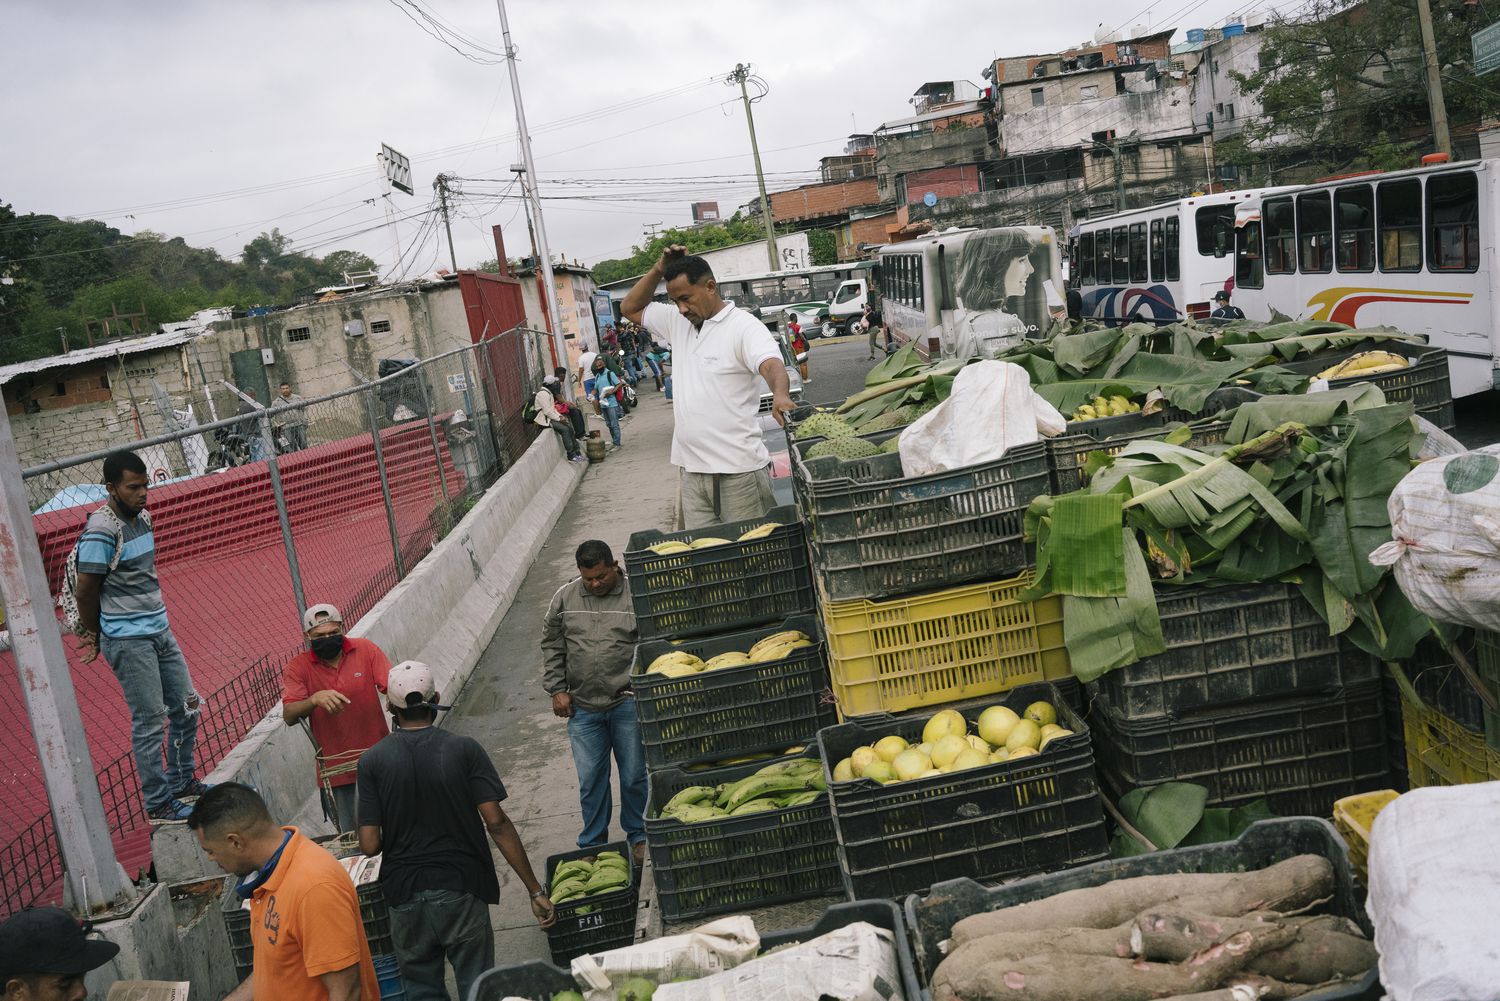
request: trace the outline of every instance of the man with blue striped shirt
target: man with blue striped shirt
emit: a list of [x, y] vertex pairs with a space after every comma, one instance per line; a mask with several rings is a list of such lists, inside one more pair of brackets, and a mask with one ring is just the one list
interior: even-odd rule
[[[201, 702], [193, 686], [186, 662], [169, 626], [155, 565], [154, 537], [145, 511], [149, 480], [144, 462], [135, 452], [120, 451], [105, 457], [102, 470], [110, 503], [91, 513], [78, 544], [76, 594], [86, 648], [86, 663], [102, 654], [119, 682], [131, 715], [132, 745], [147, 813], [153, 821], [185, 821], [192, 810], [182, 799], [199, 796], [209, 788], [195, 777], [194, 753]], [[165, 768], [163, 761], [163, 736], [166, 740]]]

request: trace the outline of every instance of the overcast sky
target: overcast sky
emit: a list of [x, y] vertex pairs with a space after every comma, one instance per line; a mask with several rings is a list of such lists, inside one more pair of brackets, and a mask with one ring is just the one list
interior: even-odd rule
[[[417, 274], [447, 263], [446, 245], [424, 220], [438, 172], [461, 176], [452, 231], [461, 268], [495, 255], [488, 228], [500, 222], [511, 257], [528, 253], [528, 236], [508, 165], [520, 161], [506, 66], [473, 63], [414, 23], [418, 5], [481, 46], [502, 51], [497, 10], [492, 0], [7, 0], [4, 100], [0, 105], [0, 199], [17, 210], [103, 220], [127, 233], [153, 229], [234, 258], [255, 234], [278, 226], [305, 253], [361, 249], [389, 270], [396, 258], [375, 157], [383, 141], [411, 157], [415, 195], [392, 195], [403, 258], [394, 273]], [[685, 224], [693, 200], [717, 200], [726, 215], [755, 196], [753, 168], [738, 90], [720, 82], [737, 62], [749, 62], [771, 89], [755, 106], [756, 127], [771, 190], [813, 181], [819, 156], [839, 153], [847, 136], [911, 114], [910, 95], [925, 81], [967, 79], [983, 87], [982, 70], [995, 56], [1053, 51], [1083, 42], [1101, 25], [1191, 28], [1221, 23], [1231, 12], [1271, 8], [1254, 0], [1059, 0], [1052, 2], [701, 0], [691, 3], [510, 1], [508, 8], [552, 252], [588, 262], [625, 255], [650, 224]]]

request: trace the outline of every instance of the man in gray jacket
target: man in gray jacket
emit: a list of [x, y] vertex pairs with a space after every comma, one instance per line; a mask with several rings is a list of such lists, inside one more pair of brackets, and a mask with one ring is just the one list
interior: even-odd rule
[[621, 824], [638, 860], [645, 856], [644, 815], [647, 798], [647, 775], [629, 675], [637, 634], [627, 579], [606, 543], [590, 539], [579, 546], [575, 557], [580, 574], [557, 590], [547, 610], [542, 638], [545, 691], [551, 696], [554, 715], [565, 719], [578, 778], [583, 827], [577, 843], [581, 849], [607, 844], [612, 811], [610, 753], [620, 770]]

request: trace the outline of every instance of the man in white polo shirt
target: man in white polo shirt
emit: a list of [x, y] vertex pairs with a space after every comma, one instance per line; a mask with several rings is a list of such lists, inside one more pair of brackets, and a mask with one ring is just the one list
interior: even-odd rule
[[[762, 518], [773, 506], [768, 453], [761, 440], [758, 419], [762, 377], [773, 394], [773, 413], [781, 423], [794, 407], [787, 372], [776, 340], [759, 318], [722, 299], [708, 262], [675, 245], [664, 251], [656, 265], [637, 282], [622, 303], [622, 314], [671, 348], [675, 426], [671, 459], [680, 469], [680, 516], [684, 529]], [[672, 305], [652, 302], [658, 283], [664, 280]]]

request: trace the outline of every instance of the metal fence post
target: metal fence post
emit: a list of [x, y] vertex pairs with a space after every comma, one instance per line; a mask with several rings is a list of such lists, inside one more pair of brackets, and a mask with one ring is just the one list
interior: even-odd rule
[[268, 410], [262, 409], [259, 419], [260, 430], [263, 446], [266, 450], [267, 464], [293, 591], [298, 610], [299, 621], [307, 609], [307, 605], [299, 561], [291, 528], [283, 483], [280, 472], [276, 445]]
[[426, 379], [427, 374], [424, 370], [418, 377], [417, 381], [421, 390], [423, 403], [426, 414], [426, 421], [438, 471], [441, 490], [446, 508], [452, 503], [446, 478], [446, 472], [437, 433], [431, 394]]
[[31, 516], [9, 418], [0, 412], [0, 594], [4, 600], [9, 631], [63, 864], [66, 899], [87, 916], [130, 900], [133, 887], [112, 850], [111, 835], [60, 632], [52, 612], [51, 592]]
[[386, 514], [398, 580], [403, 579], [405, 572], [398, 530], [390, 490], [373, 389], [367, 385], [362, 394], [365, 400]]

